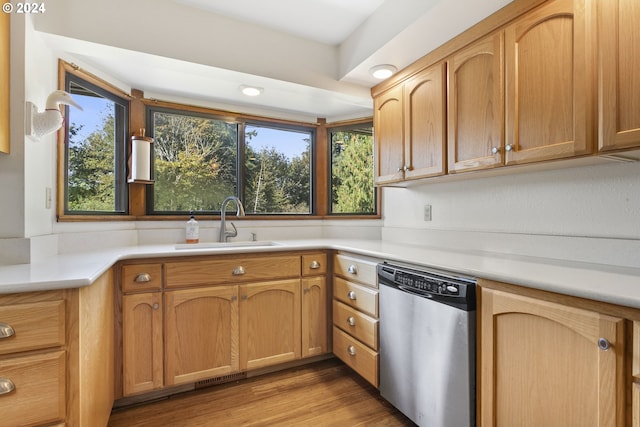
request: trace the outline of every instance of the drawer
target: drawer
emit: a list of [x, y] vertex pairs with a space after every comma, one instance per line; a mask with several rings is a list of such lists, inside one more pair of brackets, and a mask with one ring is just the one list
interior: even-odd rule
[[334, 277], [334, 297], [345, 304], [364, 312], [376, 318], [378, 317], [378, 291], [365, 286], [350, 282], [338, 277]]
[[341, 276], [346, 279], [377, 288], [377, 263], [373, 261], [368, 260], [343, 254], [336, 254], [334, 258], [334, 274]]
[[327, 270], [327, 255], [324, 253], [319, 253], [315, 254], [302, 255], [302, 275], [305, 276], [321, 275], [326, 274]]
[[43, 354], [0, 360], [0, 379], [11, 382], [15, 388], [6, 394], [0, 395], [0, 406], [2, 410], [0, 423], [19, 421], [20, 425], [30, 425], [51, 424], [65, 419], [65, 351], [58, 351]]
[[335, 355], [365, 379], [376, 387], [378, 387], [378, 353], [369, 348], [335, 326], [333, 329], [333, 350]]
[[333, 324], [373, 349], [378, 351], [378, 320], [364, 314], [334, 299], [333, 304]]
[[122, 288], [123, 292], [148, 291], [156, 291], [161, 289], [162, 285], [162, 264], [153, 263], [151, 264], [140, 264], [124, 265], [122, 269]]
[[9, 331], [10, 336], [0, 339], [0, 354], [4, 354], [60, 346], [65, 344], [65, 300], [42, 302], [0, 306], [0, 325], [4, 330]]
[[204, 285], [229, 284], [252, 281], [259, 281], [275, 279], [299, 277], [301, 272], [301, 257], [297, 254], [287, 256], [253, 257], [238, 257], [218, 259], [167, 263], [165, 267], [166, 275], [166, 287], [171, 288]]

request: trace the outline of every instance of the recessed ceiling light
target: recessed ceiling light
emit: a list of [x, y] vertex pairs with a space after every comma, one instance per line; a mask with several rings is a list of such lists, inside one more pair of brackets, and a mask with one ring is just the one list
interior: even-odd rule
[[245, 95], [254, 97], [260, 95], [264, 90], [263, 88], [259, 87], [252, 86], [246, 85], [241, 85], [240, 88], [241, 92]]
[[369, 71], [372, 76], [377, 79], [385, 79], [389, 77], [394, 74], [398, 69], [394, 66], [389, 64], [383, 64], [372, 67]]

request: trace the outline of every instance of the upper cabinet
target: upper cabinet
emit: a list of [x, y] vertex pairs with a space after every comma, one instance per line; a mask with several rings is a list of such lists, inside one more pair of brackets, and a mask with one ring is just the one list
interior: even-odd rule
[[406, 114], [404, 139], [405, 151], [405, 163], [403, 168], [405, 172], [405, 179], [414, 179], [445, 174], [446, 108], [445, 64], [441, 63], [428, 68], [420, 72], [404, 83], [405, 113]]
[[403, 126], [403, 85], [394, 87], [374, 98], [375, 150], [375, 175], [374, 179], [376, 184], [392, 183], [403, 180], [404, 156], [403, 135], [404, 131]]
[[557, 0], [551, 1], [518, 19], [505, 28], [506, 92], [506, 127], [505, 164], [515, 164], [577, 156], [593, 152], [593, 134], [592, 130], [593, 92], [593, 58], [591, 54], [593, 26], [586, 17], [592, 15], [588, 10], [593, 2], [584, 0]]
[[636, 147], [640, 146], [640, 79], [637, 74], [640, 67], [640, 28], [637, 24], [640, 20], [640, 3], [636, 0], [608, 0], [598, 2], [598, 26], [599, 34], [598, 55], [599, 80], [598, 78], [599, 99], [598, 142], [600, 151], [607, 152], [614, 150]]
[[377, 160], [376, 185], [445, 174], [446, 110], [445, 63], [440, 63], [419, 72], [406, 81], [377, 97], [374, 102], [376, 127], [375, 131]]
[[598, 2], [587, 0], [549, 0], [525, 2], [513, 2], [467, 31], [434, 50], [387, 81], [373, 88], [377, 162], [376, 185], [407, 183], [413, 179], [515, 165], [542, 163], [553, 160], [583, 157], [585, 163], [597, 161], [597, 154], [639, 148], [640, 141], [640, 81], [635, 70], [640, 69], [640, 31], [635, 24], [640, 18], [640, 6], [636, 0], [617, 0]]
[[451, 56], [448, 61], [449, 85], [448, 112], [448, 168], [450, 173], [503, 166], [504, 160], [504, 88], [503, 32], [498, 32], [482, 39]]

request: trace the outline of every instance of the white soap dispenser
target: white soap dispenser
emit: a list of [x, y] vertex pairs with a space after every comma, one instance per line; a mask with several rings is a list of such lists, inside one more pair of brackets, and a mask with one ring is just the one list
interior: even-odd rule
[[199, 243], [199, 226], [198, 222], [195, 218], [193, 211], [191, 211], [189, 220], [186, 225], [186, 243]]

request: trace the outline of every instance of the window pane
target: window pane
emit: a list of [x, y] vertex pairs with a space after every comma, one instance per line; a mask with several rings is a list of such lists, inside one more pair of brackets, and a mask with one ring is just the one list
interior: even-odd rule
[[69, 76], [67, 83], [67, 90], [78, 104], [83, 107], [83, 112], [73, 107], [67, 109], [68, 129], [66, 151], [67, 174], [66, 181], [66, 213], [124, 213], [126, 209], [126, 192], [124, 160], [124, 149], [126, 137], [126, 102], [117, 98], [108, 99], [108, 93], [85, 82], [74, 76]]
[[310, 158], [313, 133], [308, 131], [274, 128], [255, 125], [245, 125], [245, 196], [243, 200], [247, 213], [268, 214], [311, 214], [311, 173]]
[[331, 131], [331, 211], [335, 214], [376, 214], [376, 208], [375, 191], [373, 177], [373, 147], [372, 126]]
[[157, 213], [162, 212], [219, 211], [222, 202], [227, 196], [236, 195], [237, 181], [236, 165], [237, 161], [237, 143], [238, 125], [207, 117], [158, 111], [152, 111], [154, 163], [153, 211]]

